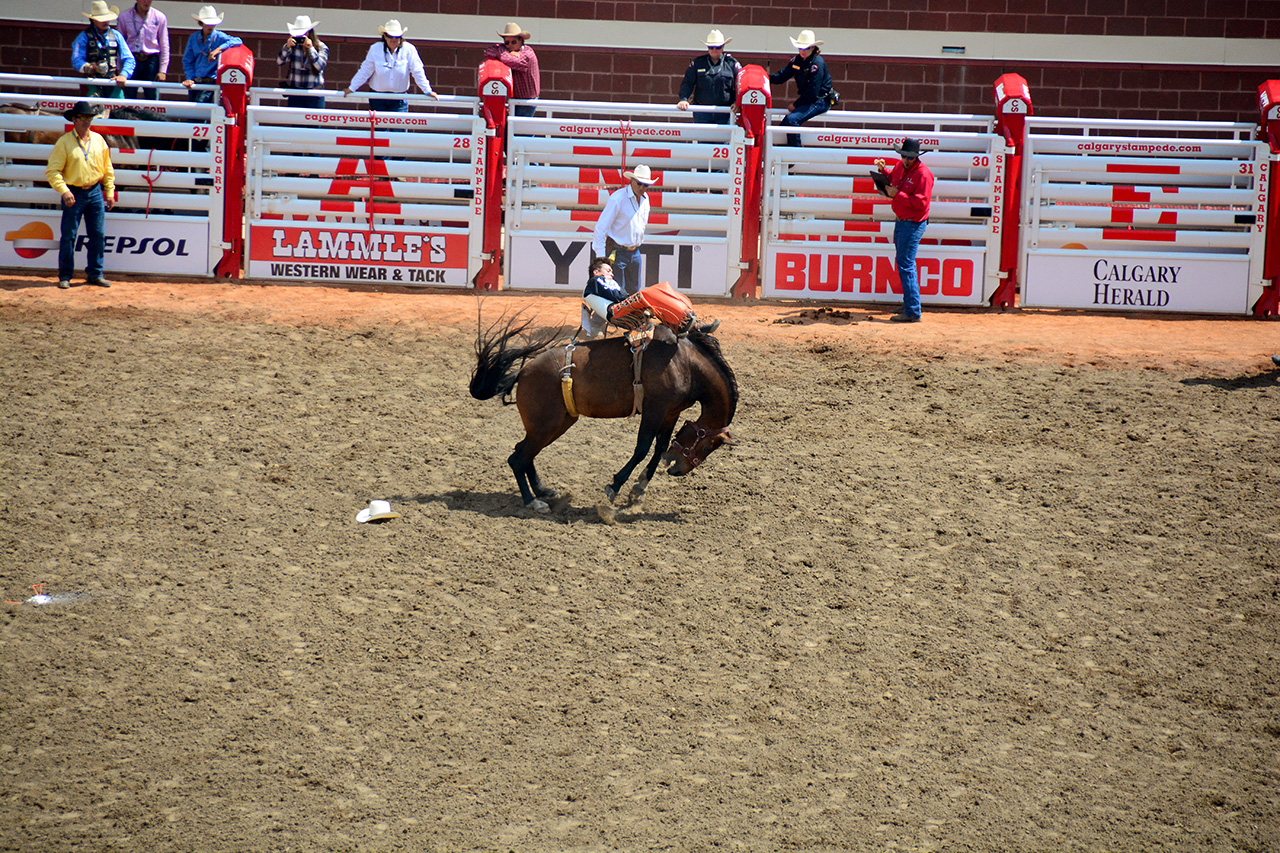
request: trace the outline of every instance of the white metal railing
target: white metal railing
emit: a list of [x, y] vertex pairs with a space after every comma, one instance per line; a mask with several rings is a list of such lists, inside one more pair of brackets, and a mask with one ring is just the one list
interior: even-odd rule
[[297, 90], [252, 90], [248, 112], [246, 216], [249, 276], [292, 280], [298, 276], [350, 281], [377, 281], [407, 285], [468, 286], [479, 267], [484, 195], [477, 190], [484, 177], [477, 164], [485, 127], [476, 114], [477, 98], [416, 99], [428, 111], [372, 112], [366, 109], [309, 109], [262, 105], [263, 99], [279, 99]]
[[1228, 122], [1150, 122], [1029, 117], [1023, 163], [1021, 274], [1024, 306], [1175, 310], [1242, 313], [1257, 299], [1262, 283], [1268, 156], [1266, 145], [1251, 140], [1253, 125]]
[[[980, 304], [997, 288], [1005, 147], [989, 118], [970, 115], [838, 112], [797, 128], [771, 124], [765, 158], [763, 295], [775, 297], [839, 299], [853, 301], [892, 301], [901, 298], [892, 242], [895, 221], [889, 199], [877, 193], [870, 174], [879, 158], [891, 166], [899, 159], [893, 149], [906, 137], [918, 138], [926, 152], [922, 159], [935, 176], [929, 221], [919, 259], [922, 300], [927, 303]], [[785, 145], [789, 135], [799, 136], [801, 146]], [[782, 111], [770, 111], [774, 119], [786, 114]]]
[[622, 173], [642, 163], [650, 167], [658, 181], [648, 194], [651, 208], [646, 238], [641, 249], [643, 285], [667, 280], [682, 291], [723, 296], [737, 278], [741, 254], [744, 135], [739, 127], [696, 122], [690, 113], [661, 105], [537, 100], [535, 116], [508, 118], [505, 216], [507, 287], [580, 291], [586, 278], [591, 234], [610, 193], [628, 184]]

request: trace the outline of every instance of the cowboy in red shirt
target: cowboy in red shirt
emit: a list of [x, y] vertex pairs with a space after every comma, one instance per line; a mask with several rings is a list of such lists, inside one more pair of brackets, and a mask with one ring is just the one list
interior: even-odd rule
[[[894, 230], [897, 270], [901, 283], [903, 298], [903, 311], [889, 318], [894, 322], [919, 322], [921, 318], [920, 294], [916, 265], [916, 254], [928, 220], [934, 177], [929, 169], [919, 159], [921, 152], [918, 139], [905, 138], [901, 146], [893, 149], [901, 156], [901, 160], [889, 173], [889, 181], [885, 191], [891, 199], [891, 207], [897, 219]], [[877, 160], [876, 164], [882, 173], [887, 172], [884, 160]]]

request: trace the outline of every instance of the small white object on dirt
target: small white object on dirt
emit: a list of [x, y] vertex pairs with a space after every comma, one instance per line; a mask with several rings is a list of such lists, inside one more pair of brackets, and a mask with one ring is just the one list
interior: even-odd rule
[[365, 523], [373, 521], [397, 518], [401, 517], [400, 514], [392, 512], [389, 502], [382, 500], [371, 500], [369, 507], [362, 510], [357, 514], [356, 519], [359, 523]]

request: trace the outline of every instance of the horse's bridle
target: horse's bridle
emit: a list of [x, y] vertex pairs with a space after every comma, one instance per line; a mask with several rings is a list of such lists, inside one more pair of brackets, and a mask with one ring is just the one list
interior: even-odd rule
[[685, 460], [691, 470], [695, 468], [705, 460], [706, 454], [700, 457], [695, 456], [694, 451], [705, 439], [713, 439], [721, 436], [727, 441], [731, 441], [732, 437], [727, 426], [714, 430], [709, 430], [695, 422], [691, 421], [685, 424], [694, 428], [695, 432], [694, 440], [687, 449], [674, 438], [670, 442], [667, 452]]

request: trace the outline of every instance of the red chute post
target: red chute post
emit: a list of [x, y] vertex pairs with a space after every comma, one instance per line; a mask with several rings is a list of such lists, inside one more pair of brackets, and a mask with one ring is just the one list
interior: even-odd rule
[[[221, 90], [222, 105], [228, 117], [222, 163], [215, 162], [215, 169], [222, 169], [223, 193], [222, 257], [215, 267], [215, 275], [235, 279], [240, 279], [244, 255], [244, 202], [248, 90], [252, 83], [255, 56], [247, 46], [239, 45], [225, 50], [219, 54], [218, 80]], [[219, 177], [214, 174], [215, 185]]]
[[1022, 159], [1025, 137], [1025, 119], [1034, 112], [1027, 82], [1022, 76], [1014, 73], [1007, 73], [999, 77], [993, 85], [997, 131], [1004, 137], [1006, 148], [1006, 161], [1003, 175], [997, 175], [1005, 181], [1003, 210], [997, 212], [1001, 217], [1000, 284], [992, 295], [991, 305], [1003, 308], [1014, 306], [1018, 283], [1018, 260], [1019, 256]]
[[1255, 316], [1280, 315], [1280, 224], [1276, 221], [1280, 213], [1280, 179], [1277, 175], [1277, 169], [1280, 165], [1280, 80], [1269, 80], [1258, 86], [1258, 102], [1260, 118], [1260, 136], [1269, 143], [1270, 153], [1267, 163], [1270, 173], [1268, 177], [1268, 201], [1265, 213], [1265, 247], [1263, 269], [1264, 289], [1262, 295], [1252, 309]]
[[477, 164], [474, 192], [476, 201], [483, 199], [484, 208], [482, 249], [483, 257], [481, 268], [472, 281], [477, 289], [499, 290], [503, 255], [502, 234], [502, 215], [505, 178], [504, 165], [508, 100], [513, 90], [511, 69], [497, 60], [487, 60], [478, 68], [478, 84], [481, 109], [485, 122], [484, 151], [475, 153]]
[[762, 159], [768, 121], [767, 112], [771, 105], [770, 83], [765, 69], [757, 65], [746, 65], [739, 71], [737, 85], [738, 124], [744, 129], [746, 137], [745, 161], [742, 193], [743, 209], [741, 272], [730, 293], [735, 297], [754, 298], [760, 293], [760, 230], [762, 215], [763, 167]]

